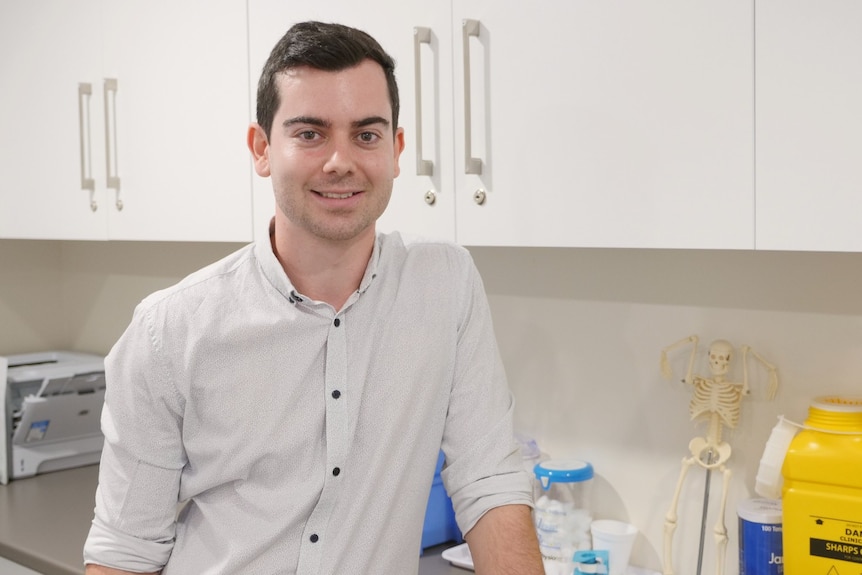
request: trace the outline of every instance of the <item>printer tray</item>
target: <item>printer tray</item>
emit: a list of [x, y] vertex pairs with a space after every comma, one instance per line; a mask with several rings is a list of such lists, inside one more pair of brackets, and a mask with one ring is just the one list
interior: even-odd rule
[[74, 467], [98, 462], [101, 454], [103, 439], [100, 428], [100, 416], [106, 390], [101, 389], [88, 393], [75, 393], [43, 397], [28, 396], [23, 403], [20, 418], [12, 438], [11, 478], [15, 479], [32, 476], [41, 473]]

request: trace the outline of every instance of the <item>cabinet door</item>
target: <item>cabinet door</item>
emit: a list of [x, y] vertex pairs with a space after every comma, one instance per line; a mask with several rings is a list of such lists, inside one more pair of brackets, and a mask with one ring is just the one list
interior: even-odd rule
[[244, 0], [139, 0], [131, 2], [115, 2], [105, 1], [105, 53], [104, 78], [116, 79], [116, 92], [108, 93], [108, 143], [112, 173], [119, 181], [119, 191], [114, 187], [109, 193], [109, 237], [113, 239], [152, 240], [247, 241], [252, 237], [251, 200], [251, 166], [245, 142], [249, 111], [246, 9]]
[[752, 248], [754, 243], [753, 148], [753, 0], [669, 0], [637, 2], [619, 0], [521, 1], [465, 0], [454, 3], [455, 53], [457, 239], [462, 244], [484, 245], [637, 247], [662, 248]]
[[757, 248], [783, 250], [862, 251], [862, 106], [862, 3], [848, 0], [757, 0], [756, 7], [757, 205]]
[[[271, 49], [293, 23], [311, 19], [341, 23], [363, 29], [376, 38], [387, 52], [396, 58], [400, 100], [399, 124], [405, 129], [406, 147], [400, 162], [401, 172], [395, 183], [390, 203], [377, 228], [386, 232], [396, 229], [415, 234], [454, 240], [454, 212], [452, 134], [451, 18], [449, 3], [375, 0], [360, 3], [344, 1], [309, 3], [293, 3], [280, 0], [249, 0], [249, 19], [252, 104], [256, 103], [256, 86], [260, 71]], [[265, 224], [275, 211], [271, 181], [254, 176], [256, 234], [266, 232]], [[420, 64], [419, 97], [417, 101], [416, 61], [417, 49]], [[425, 170], [418, 169], [419, 159], [425, 160]], [[421, 135], [421, 159], [416, 135]], [[421, 110], [421, 124], [417, 119], [417, 110]], [[420, 31], [414, 36], [414, 28], [426, 28]]]
[[95, 0], [4, 0], [0, 9], [0, 73], [2, 79], [0, 115], [0, 238], [104, 239], [106, 235], [104, 191], [104, 181], [97, 178], [103, 169], [103, 121], [100, 66], [101, 50], [99, 1]]

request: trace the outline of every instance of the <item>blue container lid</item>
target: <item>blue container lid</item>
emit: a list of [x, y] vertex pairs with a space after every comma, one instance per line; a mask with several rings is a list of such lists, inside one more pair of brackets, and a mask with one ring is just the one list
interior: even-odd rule
[[551, 483], [569, 483], [586, 481], [593, 478], [594, 472], [592, 465], [587, 462], [579, 460], [547, 460], [539, 463], [535, 465], [534, 470], [535, 475], [546, 490]]

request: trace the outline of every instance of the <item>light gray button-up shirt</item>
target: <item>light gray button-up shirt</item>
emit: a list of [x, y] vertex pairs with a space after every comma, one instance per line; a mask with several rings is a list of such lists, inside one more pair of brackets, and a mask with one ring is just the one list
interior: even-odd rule
[[467, 251], [453, 244], [426, 241], [404, 242], [399, 234], [379, 235], [361, 285], [340, 311], [295, 291], [266, 240], [248, 246], [142, 301], [129, 327], [106, 358], [107, 392], [101, 423], [106, 437], [93, 523], [84, 551], [84, 561], [134, 571], [164, 570], [164, 575], [373, 574], [416, 574], [424, 512], [439, 450], [447, 456], [442, 480], [453, 501], [459, 526], [465, 534], [488, 509], [505, 504], [531, 504], [530, 483], [512, 435], [512, 398], [506, 384], [481, 279]]

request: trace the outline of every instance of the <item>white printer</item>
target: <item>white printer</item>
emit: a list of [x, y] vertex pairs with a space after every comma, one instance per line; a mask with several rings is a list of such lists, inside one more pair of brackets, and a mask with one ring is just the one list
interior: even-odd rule
[[103, 441], [100, 425], [100, 418], [105, 392], [104, 358], [96, 355], [62, 351], [49, 351], [0, 357], [0, 429], [5, 433], [0, 445], [0, 484], [41, 473], [96, 463], [100, 460]]

